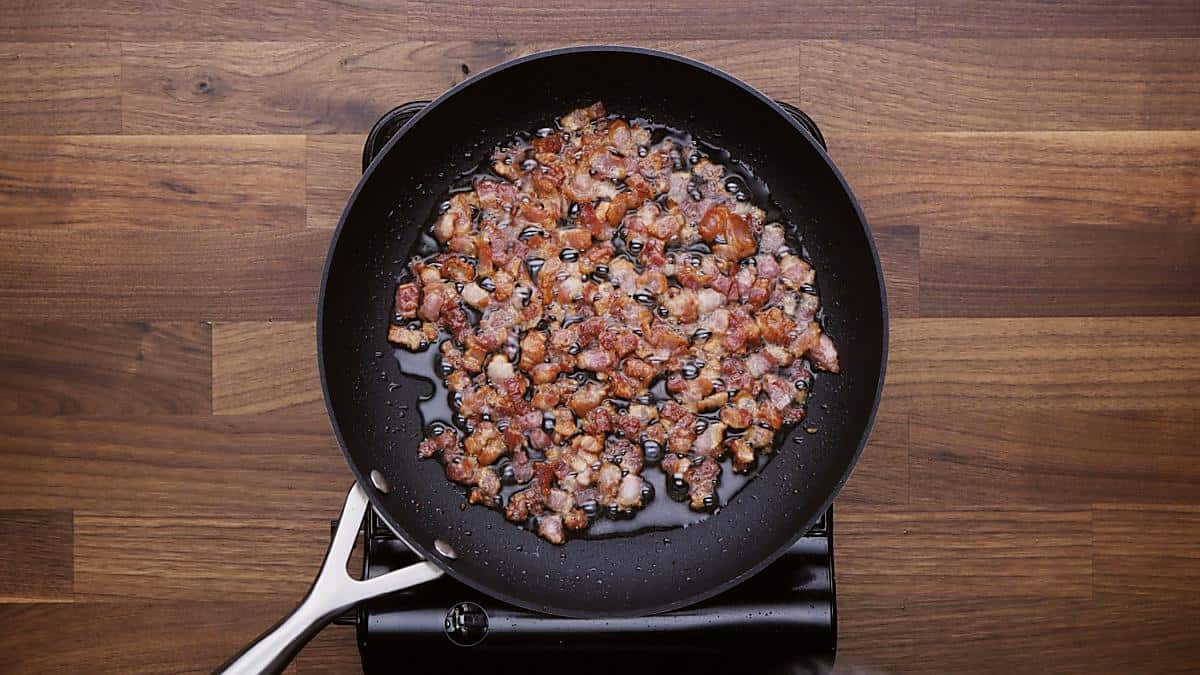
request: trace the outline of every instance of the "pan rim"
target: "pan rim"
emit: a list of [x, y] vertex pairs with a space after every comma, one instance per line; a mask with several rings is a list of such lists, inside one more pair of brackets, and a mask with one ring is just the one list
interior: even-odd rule
[[[515, 58], [482, 71], [448, 89], [407, 121], [375, 156], [348, 198], [331, 238], [324, 263], [318, 297], [316, 329], [318, 368], [327, 415], [340, 449], [355, 479], [367, 495], [371, 506], [396, 537], [422, 558], [435, 564], [458, 582], [503, 602], [532, 611], [571, 618], [586, 618], [654, 615], [695, 604], [737, 586], [769, 566], [806, 534], [835, 499], [852, 473], [874, 428], [888, 364], [890, 327], [886, 288], [876, 243], [861, 205], [842, 174], [825, 150], [802, 126], [775, 101], [744, 81], [706, 63], [666, 51], [634, 46], [594, 44], [550, 49]], [[333, 257], [353, 205], [383, 159], [409, 129], [448, 100], [484, 78], [527, 63], [572, 54], [598, 52], [642, 55], [681, 63], [718, 77], [741, 89], [767, 106], [795, 129], [822, 158], [848, 197], [865, 235], [873, 261], [881, 306], [882, 340], [879, 376], [867, 419], [850, 461], [824, 502], [783, 545], [742, 572], [720, 584], [675, 600], [630, 612], [592, 611], [546, 606], [478, 581], [469, 575], [458, 571], [453, 563], [409, 536], [385, 506], [379, 493], [354, 462], [343, 436], [332, 402], [325, 364], [323, 343], [326, 293]]]

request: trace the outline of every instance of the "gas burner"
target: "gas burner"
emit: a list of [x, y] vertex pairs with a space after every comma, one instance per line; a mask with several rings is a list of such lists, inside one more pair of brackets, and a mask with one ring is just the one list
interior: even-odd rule
[[[606, 619], [570, 619], [537, 613], [501, 603], [447, 577], [365, 603], [335, 622], [355, 626], [364, 673], [382, 673], [413, 668], [429, 674], [475, 672], [566, 673], [570, 675], [685, 671], [692, 675], [711, 672], [800, 673], [826, 672], [833, 667], [837, 639], [833, 544], [833, 511], [832, 506], [811, 530], [770, 566], [746, 582], [700, 604], [649, 617]], [[393, 534], [372, 510], [363, 527], [363, 577], [370, 578], [418, 561], [418, 557]], [[363, 170], [397, 132], [429, 103], [418, 101], [401, 105], [381, 117], [369, 133], [363, 152]], [[797, 108], [781, 101], [780, 105], [824, 148], [825, 141], [814, 121]]]

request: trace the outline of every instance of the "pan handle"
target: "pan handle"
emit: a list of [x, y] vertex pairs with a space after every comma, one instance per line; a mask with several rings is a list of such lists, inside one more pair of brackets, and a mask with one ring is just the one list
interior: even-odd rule
[[367, 495], [357, 483], [349, 491], [340, 519], [319, 573], [307, 595], [290, 614], [243, 649], [214, 672], [238, 675], [281, 672], [311, 638], [336, 616], [361, 601], [430, 581], [441, 576], [444, 572], [438, 567], [425, 561], [366, 580], [354, 580], [346, 571], [346, 565], [368, 505]]

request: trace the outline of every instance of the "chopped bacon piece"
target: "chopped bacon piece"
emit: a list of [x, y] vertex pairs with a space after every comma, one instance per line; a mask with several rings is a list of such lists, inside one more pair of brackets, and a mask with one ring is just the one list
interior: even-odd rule
[[715, 497], [716, 485], [721, 472], [720, 464], [711, 457], [705, 457], [702, 461], [689, 467], [684, 473], [684, 480], [688, 485], [689, 507], [695, 510], [710, 510], [716, 506]]
[[581, 129], [589, 123], [602, 117], [606, 114], [604, 106], [602, 102], [596, 102], [587, 107], [577, 109], [560, 118], [560, 125], [565, 129], [569, 131], [575, 131]]
[[589, 411], [599, 405], [606, 395], [607, 387], [598, 383], [590, 382], [576, 391], [570, 398], [569, 405], [576, 415], [584, 415]]
[[710, 207], [701, 220], [698, 229], [700, 236], [708, 243], [712, 245], [714, 253], [719, 257], [731, 260], [739, 260], [753, 254], [757, 249], [757, 243], [748, 223], [741, 217], [733, 212], [725, 205], [719, 204]]
[[394, 300], [394, 309], [397, 317], [404, 319], [410, 319], [416, 317], [421, 295], [420, 286], [416, 283], [406, 283], [397, 285]]
[[[735, 179], [695, 144], [669, 137], [653, 144], [650, 128], [609, 115], [600, 102], [565, 114], [557, 127], [496, 149], [488, 160], [493, 174], [450, 196], [430, 228], [439, 250], [409, 262], [410, 276], [396, 286], [387, 335], [392, 344], [419, 353], [440, 342], [434, 365], [450, 397], [457, 429], [439, 426], [417, 449], [421, 458], [438, 458], [448, 479], [463, 485], [469, 503], [502, 510], [507, 519], [528, 525], [550, 543], [562, 544], [573, 531], [587, 529], [598, 511], [624, 518], [655, 499], [648, 471], [666, 472], [671, 498], [684, 499], [693, 510], [719, 507], [716, 489], [726, 460], [735, 472], [748, 471], [773, 450], [777, 431], [804, 418], [813, 370], [839, 371], [837, 347], [821, 327], [814, 271], [779, 223], [766, 223], [766, 212], [724, 181]], [[503, 497], [504, 484], [526, 487]]]
[[423, 458], [428, 458], [455, 447], [458, 442], [457, 432], [452, 429], [444, 429], [434, 435], [426, 437], [420, 444], [418, 450], [418, 454]]
[[579, 354], [577, 362], [579, 368], [595, 372], [608, 372], [615, 364], [617, 359], [614, 354], [602, 349], [589, 349]]
[[832, 341], [827, 334], [822, 333], [819, 338], [816, 346], [809, 350], [809, 355], [813, 362], [813, 365], [823, 370], [836, 373], [840, 371], [836, 349]]

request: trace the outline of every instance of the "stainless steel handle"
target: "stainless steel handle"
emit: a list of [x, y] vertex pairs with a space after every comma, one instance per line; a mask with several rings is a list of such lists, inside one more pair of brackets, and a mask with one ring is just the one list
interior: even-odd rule
[[214, 672], [235, 675], [281, 672], [310, 639], [336, 616], [361, 601], [420, 584], [440, 577], [444, 571], [429, 562], [421, 562], [365, 580], [355, 580], [346, 573], [346, 565], [368, 505], [367, 494], [356, 483], [349, 491], [338, 525], [318, 575], [306, 596], [289, 615], [244, 648]]

